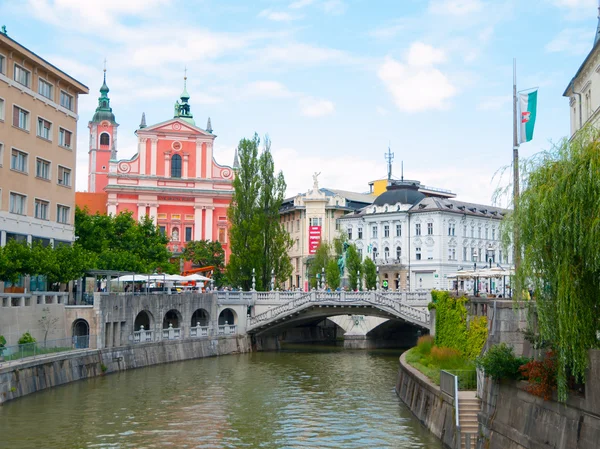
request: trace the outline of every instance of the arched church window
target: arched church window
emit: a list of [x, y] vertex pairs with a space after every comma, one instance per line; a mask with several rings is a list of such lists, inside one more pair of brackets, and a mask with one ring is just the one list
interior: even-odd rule
[[108, 146], [110, 143], [110, 137], [108, 133], [102, 133], [100, 136], [100, 145], [104, 145]]
[[174, 178], [181, 178], [181, 167], [182, 163], [181, 156], [177, 154], [176, 154], [172, 156], [171, 163], [171, 177]]

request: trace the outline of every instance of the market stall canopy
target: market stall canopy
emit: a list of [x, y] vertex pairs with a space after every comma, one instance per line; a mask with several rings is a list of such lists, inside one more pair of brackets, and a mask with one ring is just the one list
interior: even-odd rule
[[182, 280], [187, 281], [205, 281], [214, 282], [213, 280], [207, 277], [197, 274], [190, 274], [192, 275], [184, 276]]

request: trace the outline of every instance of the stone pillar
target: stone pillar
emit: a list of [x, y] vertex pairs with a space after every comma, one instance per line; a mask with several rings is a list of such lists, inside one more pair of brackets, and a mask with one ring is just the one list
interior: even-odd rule
[[165, 152], [164, 157], [164, 163], [165, 161], [164, 167], [164, 176], [166, 177], [170, 177], [171, 173], [170, 172], [170, 162], [171, 152]]
[[195, 170], [195, 177], [197, 178], [201, 178], [202, 158], [202, 142], [198, 140], [196, 142], [196, 154], [195, 161], [196, 159]]
[[150, 209], [149, 215], [155, 225], [157, 224], [157, 214], [158, 204], [151, 204], [149, 209]]
[[183, 153], [182, 172], [182, 176], [183, 180], [188, 178], [189, 168], [189, 153]]
[[206, 178], [208, 179], [212, 178], [212, 143], [207, 143], [206, 146], [206, 158], [204, 164], [205, 162], [206, 172]]
[[138, 203], [138, 208], [137, 217], [138, 221], [142, 221], [146, 214], [146, 204], [144, 204]]
[[6, 231], [2, 230], [1, 232], [0, 230], [0, 247], [4, 247], [6, 244]]
[[202, 214], [203, 206], [199, 205], [194, 205], [194, 229], [193, 233], [192, 240], [202, 240]]
[[205, 219], [205, 234], [204, 238], [207, 240], [212, 241], [213, 239], [212, 233], [213, 231], [213, 209], [212, 207], [208, 207], [206, 208]]
[[145, 138], [140, 138], [138, 142], [138, 152], [140, 160], [140, 162], [139, 173], [143, 175], [146, 174], [146, 143], [147, 139]]
[[157, 167], [157, 145], [158, 139], [156, 138], [152, 138], [151, 141], [151, 167], [150, 174], [152, 175], [156, 175]]

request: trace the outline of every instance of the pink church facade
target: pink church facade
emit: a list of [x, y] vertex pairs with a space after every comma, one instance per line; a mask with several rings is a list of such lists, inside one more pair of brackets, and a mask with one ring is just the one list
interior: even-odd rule
[[232, 199], [234, 168], [218, 164], [213, 157], [214, 136], [209, 117], [206, 130], [197, 127], [190, 111], [189, 98], [185, 87], [179, 101], [175, 105], [174, 118], [146, 127], [144, 114], [139, 129], [135, 131], [138, 141], [138, 151], [130, 160], [117, 160], [116, 134], [117, 124], [108, 103], [108, 89], [104, 82], [97, 111], [90, 123], [90, 173], [88, 187], [90, 192], [104, 191], [107, 195], [107, 214], [117, 214], [124, 211], [131, 211], [136, 219], [149, 216], [169, 238], [169, 249], [175, 254], [181, 253], [187, 242], [194, 240], [218, 240], [224, 248], [227, 262], [230, 252], [228, 234], [227, 211]]

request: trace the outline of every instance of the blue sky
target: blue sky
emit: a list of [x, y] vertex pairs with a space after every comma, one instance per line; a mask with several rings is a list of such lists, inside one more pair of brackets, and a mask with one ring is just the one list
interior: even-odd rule
[[172, 117], [174, 103], [182, 90], [184, 66], [188, 68], [188, 89], [196, 123], [203, 128], [209, 115], [217, 138], [214, 152], [217, 162], [231, 165], [235, 146], [242, 137], [269, 134], [277, 169], [283, 169], [290, 195], [310, 189], [314, 170], [321, 172], [321, 186], [366, 192], [368, 181], [386, 176], [385, 154], [389, 142], [395, 155], [393, 175], [400, 176], [400, 163], [403, 159], [405, 177], [457, 192], [459, 199], [489, 204], [497, 181], [491, 180], [498, 169], [512, 162], [512, 57], [517, 57], [519, 89], [539, 86], [537, 125], [533, 142], [521, 146], [523, 157], [549, 147], [569, 133], [569, 106], [562, 93], [592, 45], [597, 21], [597, 0], [253, 0], [92, 0], [0, 0], [0, 24], [6, 24], [10, 36], [87, 85], [92, 93], [80, 98], [77, 189], [87, 189], [88, 123], [97, 104], [104, 57], [107, 61], [111, 103], [119, 124], [118, 157], [127, 159], [135, 153], [136, 141], [134, 134], [144, 111], [149, 125]]

